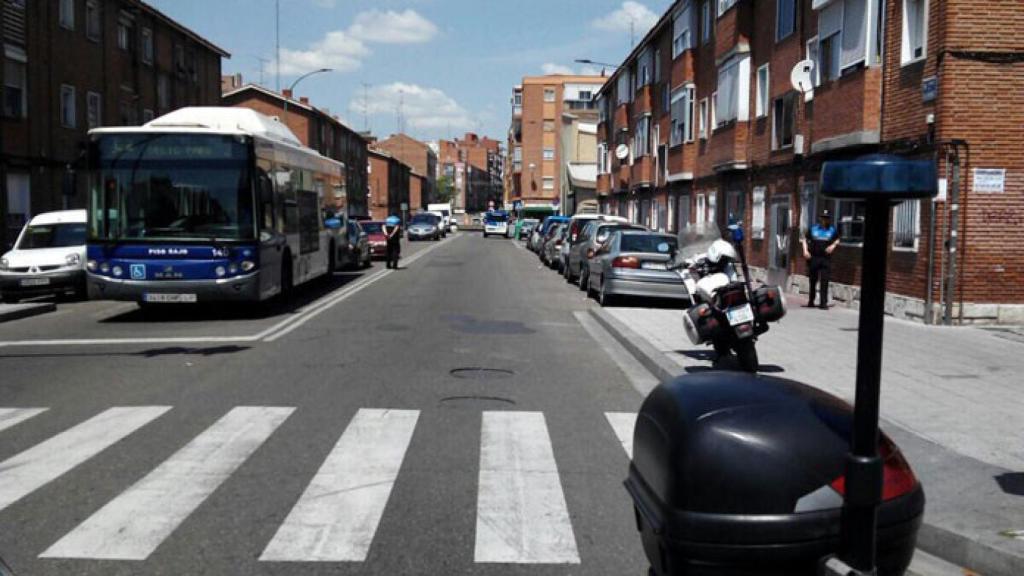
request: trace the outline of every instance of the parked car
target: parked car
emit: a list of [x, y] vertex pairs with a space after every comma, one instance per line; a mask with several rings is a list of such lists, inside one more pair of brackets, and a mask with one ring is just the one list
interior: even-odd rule
[[440, 240], [443, 234], [444, 221], [443, 217], [430, 212], [424, 212], [413, 215], [409, 220], [406, 236], [410, 241], [430, 239], [431, 240]]
[[550, 230], [548, 236], [543, 242], [540, 256], [542, 261], [550, 268], [556, 268], [558, 261], [558, 252], [565, 238], [565, 234], [567, 230], [567, 223], [556, 223]]
[[589, 263], [588, 293], [597, 295], [601, 306], [607, 306], [620, 296], [633, 296], [678, 299], [689, 299], [681, 277], [677, 272], [668, 269], [668, 265], [678, 250], [678, 239], [672, 235], [630, 230], [615, 230], [598, 250]]
[[386, 237], [383, 230], [385, 223], [382, 221], [365, 221], [360, 223], [362, 228], [367, 235], [371, 258], [376, 259], [383, 259], [386, 255]]
[[23, 228], [11, 250], [0, 257], [0, 297], [5, 302], [16, 302], [24, 297], [52, 294], [62, 295], [71, 293], [80, 298], [86, 297], [85, 278], [87, 215], [86, 210], [72, 210], [39, 214], [31, 219]]
[[441, 237], [446, 237], [450, 228], [444, 223], [449, 220], [446, 217], [444, 212], [435, 210], [430, 210], [425, 213], [436, 216], [439, 220], [437, 224], [441, 234]]
[[371, 266], [371, 254], [368, 236], [363, 230], [361, 224], [353, 219], [347, 219], [335, 240], [334, 269], [351, 269], [366, 268]]
[[524, 238], [528, 239], [539, 222], [539, 220], [531, 218], [528, 218], [520, 220], [519, 224], [517, 240], [521, 240]]
[[535, 226], [527, 247], [532, 250], [540, 254], [542, 241], [546, 238], [552, 226], [556, 224], [568, 222], [570, 218], [563, 216], [547, 216], [539, 226]]
[[[572, 245], [578, 242], [580, 234], [585, 226], [591, 222], [598, 221], [604, 221], [626, 223], [627, 221], [624, 217], [601, 214], [577, 214], [570, 219], [567, 234], [567, 241], [562, 247], [561, 256], [561, 264], [558, 268], [564, 272], [569, 268], [565, 265], [568, 263], [569, 251]], [[576, 276], [573, 276], [570, 281], [574, 280]]]
[[584, 226], [575, 243], [570, 246], [563, 274], [569, 282], [576, 281], [581, 290], [585, 290], [589, 281], [588, 263], [598, 249], [607, 241], [612, 232], [619, 230], [628, 230], [647, 231], [643, 226], [615, 221], [592, 220]]

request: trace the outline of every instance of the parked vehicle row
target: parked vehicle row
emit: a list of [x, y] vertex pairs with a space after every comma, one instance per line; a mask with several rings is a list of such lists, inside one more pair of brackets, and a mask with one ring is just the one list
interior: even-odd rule
[[779, 286], [752, 286], [742, 250], [742, 228], [731, 227], [729, 240], [723, 239], [717, 230], [679, 235], [658, 233], [615, 216], [591, 214], [571, 217], [551, 216], [533, 229], [527, 239], [527, 247], [536, 252], [542, 263], [560, 272], [566, 280], [597, 299], [601, 306], [609, 306], [623, 297], [655, 298], [685, 301], [689, 306], [682, 318], [687, 335], [694, 345], [710, 345], [720, 357], [735, 352], [741, 368], [753, 372], [759, 368], [755, 343], [758, 337], [768, 331], [768, 324], [780, 320], [786, 313], [785, 299]]

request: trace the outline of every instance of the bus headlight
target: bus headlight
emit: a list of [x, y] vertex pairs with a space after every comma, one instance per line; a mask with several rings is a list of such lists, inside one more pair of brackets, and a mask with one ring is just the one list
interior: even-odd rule
[[100, 264], [100, 272], [104, 274], [106, 274], [110, 272], [110, 267], [109, 263], [105, 262], [104, 262]]
[[67, 255], [65, 259], [68, 266], [78, 266], [81, 261], [80, 255], [76, 253], [72, 253]]
[[218, 266], [215, 268], [215, 272], [218, 277], [222, 277], [225, 276], [226, 272], [225, 268], [222, 266]]
[[248, 272], [252, 271], [256, 267], [255, 263], [251, 261], [246, 260], [241, 262], [241, 270], [244, 272]]
[[121, 277], [123, 274], [123, 269], [119, 266], [115, 265], [112, 269], [112, 274], [116, 277]]
[[86, 265], [87, 269], [91, 272], [95, 272], [96, 271], [98, 267], [98, 263], [94, 260], [90, 259], [91, 260], [88, 260]]
[[228, 267], [228, 273], [232, 275], [237, 274], [239, 269], [237, 264], [233, 263], [230, 263]]

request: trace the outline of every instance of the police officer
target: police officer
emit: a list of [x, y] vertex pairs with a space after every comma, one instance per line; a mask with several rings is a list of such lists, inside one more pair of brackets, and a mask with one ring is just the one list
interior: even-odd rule
[[831, 222], [831, 212], [826, 209], [821, 212], [818, 224], [811, 227], [801, 239], [804, 257], [808, 262], [808, 266], [810, 283], [807, 307], [813, 307], [819, 280], [821, 293], [819, 308], [828, 310], [830, 271], [831, 273], [831, 256], [839, 242], [839, 236], [836, 229]]
[[400, 219], [396, 216], [391, 216], [386, 219], [383, 231], [386, 237], [386, 264], [388, 269], [398, 269], [398, 263], [400, 255], [400, 244], [401, 236]]

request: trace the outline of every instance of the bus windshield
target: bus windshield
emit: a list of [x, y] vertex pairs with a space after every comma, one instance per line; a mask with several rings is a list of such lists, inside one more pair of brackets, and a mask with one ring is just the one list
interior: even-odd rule
[[209, 134], [137, 133], [102, 135], [92, 142], [92, 157], [95, 169], [91, 189], [89, 234], [91, 239], [122, 240], [248, 240], [256, 237], [253, 190], [250, 181], [249, 147], [242, 137]]

